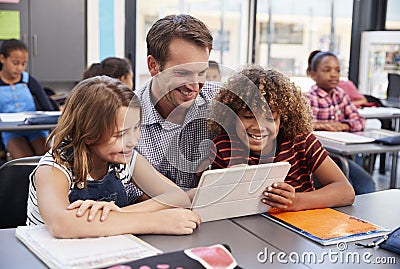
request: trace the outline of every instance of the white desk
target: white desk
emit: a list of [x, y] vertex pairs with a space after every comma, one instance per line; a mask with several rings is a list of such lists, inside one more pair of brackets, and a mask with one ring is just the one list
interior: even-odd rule
[[25, 118], [31, 118], [43, 116], [60, 116], [62, 111], [37, 111], [35, 112], [31, 112], [9, 113], [0, 113], [0, 132], [5, 131], [22, 131], [45, 130], [51, 130], [55, 128], [57, 124], [44, 124], [32, 125], [24, 124]]
[[[175, 235], [146, 235], [140, 236], [142, 239], [165, 252], [171, 252], [188, 248], [213, 245], [219, 243], [229, 245], [231, 251], [239, 266], [246, 269], [265, 268], [265, 264], [261, 264], [257, 258], [257, 254], [266, 248], [270, 251], [279, 252], [277, 248], [273, 246], [244, 229], [230, 220], [223, 220], [219, 221], [202, 223], [198, 229], [191, 235], [173, 236]], [[0, 241], [2, 245], [0, 248], [0, 268], [18, 268], [41, 269], [48, 268], [15, 237], [15, 229], [0, 229]], [[278, 264], [268, 268], [308, 268], [301, 264], [286, 265]]]
[[[276, 255], [281, 252], [288, 254], [293, 253], [301, 254], [307, 252], [312, 252], [319, 256], [326, 251], [337, 251], [337, 246], [322, 246], [278, 224], [259, 215], [255, 215], [240, 218], [204, 223], [191, 235], [178, 236], [168, 235], [144, 235], [139, 237], [165, 252], [171, 252], [193, 247], [211, 245], [218, 243], [224, 243], [229, 245], [233, 255], [240, 266], [247, 269], [268, 268], [372, 268], [399, 268], [400, 256], [378, 248], [372, 249], [361, 248], [352, 243], [348, 243], [346, 252], [362, 253], [370, 253], [372, 257], [395, 258], [396, 264], [373, 265], [349, 263], [347, 264], [338, 262], [333, 263], [326, 257], [323, 263], [289, 264], [281, 264], [275, 259], [274, 263], [260, 263], [256, 256], [266, 248], [271, 255], [273, 251]], [[394, 229], [400, 225], [400, 215], [396, 210], [400, 205], [400, 190], [388, 190], [357, 196], [354, 205], [338, 208], [338, 210], [376, 224], [389, 229]], [[0, 229], [0, 268], [23, 268], [42, 269], [47, 267], [14, 236], [15, 229]], [[373, 240], [365, 240], [369, 242]]]
[[395, 132], [400, 130], [400, 110], [399, 108], [391, 107], [364, 107], [366, 108], [362, 108], [358, 109], [358, 111], [364, 118], [369, 119], [389, 119], [394, 120], [395, 124], [395, 129], [394, 127]]
[[[252, 215], [254, 216], [231, 219], [236, 223], [270, 244], [276, 247], [285, 253], [298, 253], [311, 252], [317, 255], [317, 257], [321, 257], [322, 253], [330, 251], [341, 253], [336, 246], [323, 246], [296, 233], [260, 215]], [[356, 196], [355, 203], [351, 206], [335, 208], [340, 211], [371, 222], [388, 229], [392, 229], [397, 228], [400, 224], [400, 214], [394, 212], [400, 205], [400, 190], [388, 190], [361, 195]], [[358, 263], [332, 262], [326, 258], [323, 263], [311, 263], [306, 265], [312, 268], [358, 268], [362, 269], [367, 268], [399, 268], [400, 256], [391, 252], [378, 248], [365, 248], [356, 246], [354, 242], [349, 242], [344, 253], [359, 253], [361, 257], [365, 253], [369, 253], [373, 261], [375, 258], [394, 259], [397, 264], [365, 264], [362, 260]], [[363, 242], [373, 242], [372, 238]]]
[[[392, 160], [390, 188], [396, 188], [397, 174], [397, 162], [398, 158], [397, 156], [400, 149], [400, 145], [383, 145], [375, 143], [353, 144], [345, 144], [331, 140], [322, 138], [323, 137], [318, 137], [318, 139], [322, 144], [328, 151], [336, 154], [342, 156], [357, 155], [355, 154], [393, 153]], [[341, 160], [345, 165], [345, 157]], [[344, 168], [345, 175], [347, 171], [347, 177], [348, 175], [348, 168], [346, 172]], [[362, 134], [362, 132], [358, 132], [358, 134]]]
[[389, 107], [400, 108], [400, 98], [388, 98], [386, 99], [380, 99], [383, 105], [387, 107]]
[[31, 125], [27, 125], [22, 123], [24, 122], [0, 122], [0, 132], [7, 131], [25, 131], [44, 130], [51, 130], [55, 128], [56, 126], [56, 124], [49, 124]]

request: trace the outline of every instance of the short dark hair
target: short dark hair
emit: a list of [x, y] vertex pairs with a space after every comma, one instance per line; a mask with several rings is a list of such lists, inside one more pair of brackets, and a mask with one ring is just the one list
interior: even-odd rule
[[83, 79], [84, 79], [96, 76], [105, 75], [114, 78], [118, 79], [123, 76], [127, 75], [128, 73], [132, 71], [132, 67], [130, 63], [127, 59], [123, 58], [113, 57], [108, 57], [99, 63], [95, 63], [90, 66], [83, 74]]
[[336, 58], [337, 58], [337, 55], [332, 52], [328, 51], [324, 51], [316, 50], [311, 52], [308, 58], [308, 66], [306, 71], [309, 76], [312, 71], [316, 71], [318, 66], [322, 59], [326, 56], [332, 56]]
[[[24, 42], [20, 40], [14, 39], [8, 39], [10, 40], [5, 40], [1, 45], [0, 50], [0, 54], [2, 54], [5, 58], [9, 57], [12, 51], [17, 50], [28, 51], [28, 49]], [[0, 70], [2, 69], [2, 65], [0, 62]]]
[[219, 65], [216, 61], [212, 60], [209, 60], [208, 62], [210, 70], [212, 68], [214, 68], [218, 70], [219, 73], [220, 71]]
[[152, 55], [161, 66], [162, 68], [169, 57], [168, 47], [173, 39], [181, 39], [192, 43], [200, 47], [207, 47], [211, 52], [212, 46], [213, 38], [209, 29], [203, 22], [198, 19], [187, 14], [181, 14], [177, 15], [169, 15], [156, 21], [149, 30], [146, 37], [147, 47], [147, 55]]

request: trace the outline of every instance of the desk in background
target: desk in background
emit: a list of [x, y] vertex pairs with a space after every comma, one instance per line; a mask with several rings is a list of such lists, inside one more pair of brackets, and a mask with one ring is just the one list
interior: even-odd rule
[[400, 131], [400, 108], [390, 107], [364, 107], [366, 108], [362, 108], [358, 109], [358, 112], [366, 119], [382, 119], [380, 120], [386, 119], [393, 120], [395, 124], [395, 126], [394, 130], [396, 131]]
[[37, 124], [33, 125], [25, 124], [24, 123], [25, 118], [29, 117], [30, 118], [45, 116], [57, 116], [61, 115], [61, 111], [37, 111], [33, 112], [9, 113], [0, 113], [0, 132], [5, 131], [22, 131], [45, 130], [51, 130], [55, 128], [57, 124]]
[[[232, 219], [235, 223], [252, 233], [269, 244], [274, 246], [284, 253], [296, 253], [301, 254], [307, 252], [315, 253], [319, 258], [324, 252], [331, 251], [341, 253], [336, 246], [322, 246], [260, 215], [254, 215], [252, 216]], [[393, 229], [400, 226], [400, 214], [394, 212], [400, 207], [400, 190], [388, 190], [356, 196], [355, 204], [350, 206], [335, 208], [340, 211], [371, 222], [388, 229]], [[371, 259], [384, 257], [386, 259], [394, 257], [396, 260], [396, 264], [372, 264], [368, 265], [362, 262], [360, 264], [352, 263], [331, 263], [326, 256], [324, 264], [305, 264], [313, 268], [399, 268], [400, 256], [388, 251], [377, 248], [370, 249], [356, 246], [354, 242], [348, 242], [345, 252], [358, 253], [362, 255], [367, 252], [371, 254]], [[370, 243], [373, 239], [363, 240]]]
[[390, 98], [390, 97], [386, 99], [380, 99], [380, 100], [384, 106], [388, 107], [399, 108], [400, 108], [400, 98]]
[[[346, 169], [347, 158], [343, 157], [344, 156], [354, 155], [359, 154], [370, 154], [389, 153], [393, 153], [392, 160], [391, 175], [390, 184], [390, 188], [396, 188], [397, 174], [397, 162], [398, 158], [397, 156], [400, 149], [400, 145], [385, 145], [374, 143], [350, 144], [346, 144], [323, 138], [318, 136], [318, 139], [322, 144], [325, 149], [332, 153], [342, 156], [341, 160], [344, 165], [344, 172], [348, 177], [348, 164]], [[356, 133], [362, 135], [363, 132], [358, 132]]]
[[1, 122], [0, 120], [0, 132], [7, 131], [25, 131], [44, 130], [51, 130], [55, 128], [56, 126], [56, 124], [51, 124], [31, 125], [27, 125], [22, 123], [24, 122]]

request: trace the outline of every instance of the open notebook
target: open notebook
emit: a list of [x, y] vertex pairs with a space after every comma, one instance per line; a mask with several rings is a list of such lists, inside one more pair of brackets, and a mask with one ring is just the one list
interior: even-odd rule
[[130, 234], [91, 238], [69, 239], [64, 239], [56, 238], [50, 234], [44, 225], [39, 225], [35, 226], [20, 226], [16, 228], [15, 236], [23, 243], [39, 258], [51, 269], [102, 268], [117, 264], [124, 263], [160, 254], [161, 251], [135, 236]]
[[236, 166], [223, 169], [209, 170], [204, 172], [199, 182], [198, 188], [192, 203], [192, 210], [198, 213], [202, 218], [203, 222], [242, 216], [261, 213], [269, 210], [269, 206], [261, 202], [262, 192], [274, 182], [283, 182], [290, 168], [289, 162], [279, 162], [273, 163], [249, 166]]

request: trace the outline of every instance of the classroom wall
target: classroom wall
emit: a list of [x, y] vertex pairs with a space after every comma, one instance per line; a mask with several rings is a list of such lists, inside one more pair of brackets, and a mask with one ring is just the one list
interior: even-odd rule
[[[87, 49], [86, 67], [92, 64], [100, 61], [110, 56], [124, 57], [124, 45], [125, 41], [124, 37], [125, 23], [125, 1], [119, 0], [87, 0], [87, 26], [86, 31], [87, 35], [86, 39]], [[72, 82], [42, 82], [42, 85], [53, 89], [59, 93], [69, 94], [70, 90], [76, 85]], [[113, 13], [109, 11], [113, 9]]]
[[125, 28], [125, 1], [119, 0], [87, 0], [87, 65], [89, 66], [93, 63], [98, 62], [110, 56], [124, 57], [124, 48], [125, 38], [124, 34]]

